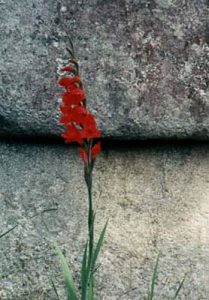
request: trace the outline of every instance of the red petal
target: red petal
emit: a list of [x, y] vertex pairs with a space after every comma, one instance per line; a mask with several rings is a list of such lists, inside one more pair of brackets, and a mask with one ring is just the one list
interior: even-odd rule
[[72, 108], [72, 112], [74, 115], [78, 115], [84, 119], [87, 113], [86, 108], [85, 107], [77, 106]]
[[62, 71], [65, 72], [63, 71], [71, 72], [75, 72], [75, 70], [72, 66], [68, 65], [69, 66], [66, 66], [62, 68], [61, 67], [61, 71]]
[[69, 111], [69, 107], [65, 106], [60, 106], [60, 108], [59, 106], [60, 110], [63, 114], [67, 114]]
[[59, 79], [58, 84], [66, 88], [68, 88], [74, 84], [77, 83], [81, 83], [80, 77], [78, 76], [74, 76], [76, 77], [63, 77]]
[[95, 158], [97, 154], [98, 155], [101, 151], [101, 142], [99, 142], [95, 144], [91, 150], [91, 154], [92, 158]]
[[61, 136], [64, 138], [65, 138], [65, 142], [67, 143], [76, 142], [80, 144], [84, 143], [83, 142], [81, 135], [80, 129], [79, 131], [75, 126], [71, 125], [69, 125], [68, 124], [67, 129], [64, 133], [63, 132]]
[[59, 121], [61, 124], [68, 124], [72, 121], [71, 120], [70, 116], [66, 115], [65, 115], [61, 117]]
[[83, 124], [85, 117], [85, 116], [87, 113], [85, 107], [78, 106], [70, 107], [65, 106], [61, 106], [60, 109], [62, 111], [63, 115], [60, 119], [60, 123], [67, 124], [71, 122], [77, 123], [77, 125], [82, 125], [83, 128]]
[[80, 146], [79, 150], [79, 154], [83, 160], [86, 164], [88, 163], [88, 159], [86, 151], [82, 148]]
[[79, 105], [81, 102], [85, 100], [85, 95], [84, 91], [78, 88], [75, 89], [70, 92], [67, 92], [63, 94], [62, 98], [63, 102], [67, 105]]
[[92, 114], [87, 114], [84, 121], [85, 122], [84, 126], [87, 128], [93, 127], [91, 128], [96, 128], [96, 122]]
[[87, 114], [83, 120], [82, 125], [83, 125], [82, 138], [89, 139], [95, 138], [99, 138], [101, 136], [101, 132], [97, 129], [96, 122], [92, 114]]
[[83, 130], [82, 133], [82, 138], [85, 139], [90, 139], [97, 138], [101, 137], [101, 132], [99, 130], [95, 129], [94, 131], [90, 130]]

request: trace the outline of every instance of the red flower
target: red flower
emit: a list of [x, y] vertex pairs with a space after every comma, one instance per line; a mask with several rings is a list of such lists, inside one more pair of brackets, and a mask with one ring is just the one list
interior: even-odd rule
[[80, 130], [79, 130], [73, 125], [68, 125], [67, 128], [67, 130], [63, 133], [61, 135], [64, 139], [65, 137], [65, 142], [67, 143], [76, 142], [81, 145], [82, 145], [83, 141]]
[[83, 137], [85, 139], [99, 138], [101, 136], [101, 132], [97, 129], [96, 124], [96, 122], [92, 114], [87, 114], [84, 119], [82, 124], [83, 126], [82, 138]]
[[62, 95], [62, 99], [65, 105], [78, 105], [85, 100], [85, 94], [83, 90], [79, 88], [76, 88], [71, 91], [72, 92], [67, 92]]
[[61, 111], [65, 114], [60, 118], [60, 123], [66, 124], [66, 125], [72, 122], [79, 124], [77, 125], [82, 125], [84, 119], [87, 112], [85, 108], [83, 107], [78, 106], [76, 107], [67, 107], [63, 106], [65, 107], [60, 107]]
[[71, 88], [75, 88], [77, 86], [74, 84], [80, 84], [81, 82], [80, 77], [78, 76], [74, 76], [76, 77], [62, 77], [58, 82], [61, 86], [65, 87], [67, 90]]
[[[62, 115], [60, 119], [60, 123], [65, 124], [66, 130], [62, 135], [66, 143], [76, 142], [82, 146], [86, 143], [89, 145], [90, 141], [101, 136], [101, 132], [97, 128], [96, 122], [92, 114], [89, 113], [86, 108], [86, 98], [84, 90], [83, 90], [81, 81], [79, 76], [75, 76], [71, 77], [63, 77], [57, 82], [66, 89], [66, 92], [62, 94], [63, 105], [59, 107], [63, 115]], [[95, 159], [96, 155], [101, 152], [101, 143], [99, 142], [89, 149], [90, 153], [90, 157], [89, 158], [84, 147], [79, 147], [79, 153], [83, 160], [86, 165], [90, 162], [87, 160]], [[75, 68], [70, 65], [66, 65], [68, 66], [61, 68], [61, 71], [69, 72], [75, 74], [76, 74]], [[75, 60], [74, 64], [77, 63]]]
[[91, 155], [93, 159], [97, 156], [95, 155], [98, 155], [101, 151], [101, 142], [99, 142], [95, 144], [91, 150]]

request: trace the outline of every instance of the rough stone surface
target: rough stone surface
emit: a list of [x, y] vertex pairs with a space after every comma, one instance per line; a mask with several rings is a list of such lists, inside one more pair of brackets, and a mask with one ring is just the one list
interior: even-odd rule
[[[157, 253], [161, 253], [156, 299], [164, 300], [173, 295], [178, 282], [187, 274], [184, 288], [179, 299], [192, 299], [207, 300], [209, 293], [208, 279], [209, 275], [209, 172], [209, 146], [172, 146], [133, 147], [124, 151], [118, 148], [114, 148], [104, 151], [97, 161], [94, 176], [94, 197], [97, 216], [97, 231], [100, 231], [107, 218], [109, 218], [108, 230], [100, 260], [101, 266], [98, 270], [96, 285], [99, 300], [114, 300], [118, 299], [135, 300], [143, 299], [148, 289]], [[49, 278], [54, 277], [59, 290], [64, 294], [59, 266], [52, 247], [52, 240], [56, 239], [65, 252], [77, 279], [86, 232], [86, 194], [83, 178], [82, 163], [73, 149], [64, 146], [0, 143], [0, 201], [1, 205], [0, 216], [0, 224], [1, 232], [18, 224], [13, 232], [1, 239], [0, 248], [1, 271], [0, 278], [0, 300], [56, 300]]]
[[0, 52], [0, 134], [33, 135], [57, 136], [60, 130], [58, 123], [57, 102], [59, 91], [56, 82], [58, 76], [57, 69], [67, 58], [65, 47], [69, 45], [68, 36], [72, 36], [80, 62], [82, 76], [88, 96], [89, 109], [95, 114], [105, 137], [139, 138], [194, 138], [209, 139], [209, 78], [208, 74], [209, 60], [209, 0], [120, 0], [116, 1], [102, 0], [69, 0], [0, 0], [0, 31], [1, 35]]

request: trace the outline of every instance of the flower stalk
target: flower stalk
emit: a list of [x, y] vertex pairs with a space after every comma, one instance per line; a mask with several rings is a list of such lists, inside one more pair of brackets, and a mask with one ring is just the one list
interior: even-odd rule
[[[94, 247], [94, 212], [93, 208], [92, 189], [92, 179], [93, 163], [91, 155], [91, 148], [92, 140], [89, 140], [87, 144], [87, 150], [86, 150], [88, 158], [88, 162], [84, 165], [84, 175], [87, 188], [88, 192], [88, 228], [89, 244], [88, 242], [89, 250], [89, 258], [88, 256], [89, 263], [88, 261], [89, 266], [90, 274], [95, 271], [92, 268], [92, 262]], [[93, 278], [90, 281], [90, 287], [89, 287], [91, 291], [92, 297], [91, 299], [93, 300], [94, 291]]]
[[[94, 228], [95, 216], [93, 207], [92, 190], [92, 175], [96, 156], [101, 152], [101, 142], [97, 140], [101, 137], [101, 133], [97, 128], [96, 121], [91, 113], [87, 110], [86, 103], [86, 97], [80, 77], [79, 72], [79, 66], [75, 57], [73, 45], [71, 41], [71, 48], [67, 49], [70, 55], [69, 64], [61, 69], [61, 70], [65, 75], [59, 79], [59, 84], [66, 89], [62, 96], [62, 104], [60, 108], [62, 115], [59, 122], [65, 126], [65, 132], [62, 133], [66, 143], [74, 142], [79, 144], [79, 153], [84, 163], [84, 177], [87, 188], [88, 196], [88, 237], [85, 248], [83, 258], [81, 270], [81, 300], [94, 300], [94, 277], [96, 261], [102, 245], [107, 225], [107, 222], [102, 231], [96, 244], [94, 240]], [[67, 286], [68, 300], [78, 300], [73, 280], [71, 274], [66, 274], [70, 272], [65, 259], [59, 250], [57, 250], [60, 258], [62, 266], [65, 270], [66, 285]]]

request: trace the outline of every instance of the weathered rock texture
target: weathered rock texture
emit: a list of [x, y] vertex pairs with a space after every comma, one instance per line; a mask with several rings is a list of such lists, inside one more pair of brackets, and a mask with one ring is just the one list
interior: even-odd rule
[[50, 0], [0, 0], [0, 30], [1, 34], [0, 53], [0, 134], [55, 136], [59, 134], [57, 103], [59, 91], [57, 87], [58, 67], [64, 63], [67, 58], [65, 47], [69, 45], [68, 36], [72, 36], [80, 61], [82, 76], [88, 96], [90, 109], [96, 116], [105, 137], [139, 138], [192, 138], [209, 139], [209, 78], [208, 74], [209, 60], [209, 0], [120, 0], [116, 1], [102, 0]]
[[[94, 196], [97, 215], [97, 231], [100, 231], [107, 218], [110, 218], [104, 247], [100, 258], [101, 266], [98, 270], [96, 286], [99, 300], [114, 300], [118, 299], [135, 300], [143, 299], [147, 292], [157, 253], [161, 253], [159, 268], [159, 276], [156, 299], [164, 300], [173, 295], [178, 282], [187, 274], [184, 288], [179, 299], [195, 299], [207, 300], [209, 293], [208, 279], [209, 275], [209, 172], [209, 146], [157, 146], [153, 147], [135, 147], [124, 152], [117, 148], [106, 151], [98, 158], [94, 175]], [[13, 232], [1, 239], [0, 250], [1, 271], [0, 276], [0, 300], [56, 300], [51, 284], [50, 278], [55, 277], [56, 284], [63, 293], [61, 276], [57, 259], [52, 248], [52, 240], [56, 239], [65, 252], [73, 270], [78, 272], [86, 234], [86, 192], [83, 180], [82, 163], [73, 149], [63, 146], [16, 144], [0, 144], [0, 170], [1, 174], [0, 189], [0, 224], [1, 232], [19, 223]]]

